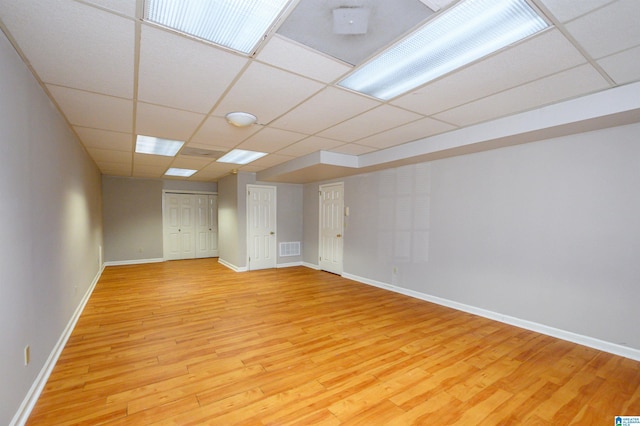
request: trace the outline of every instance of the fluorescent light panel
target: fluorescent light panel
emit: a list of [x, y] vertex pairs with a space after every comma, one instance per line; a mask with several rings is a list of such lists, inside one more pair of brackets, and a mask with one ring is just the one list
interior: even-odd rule
[[240, 164], [244, 165], [256, 160], [268, 154], [267, 153], [261, 152], [250, 151], [238, 149], [234, 149], [226, 154], [222, 157], [216, 160], [218, 162]]
[[197, 170], [190, 169], [174, 168], [169, 168], [165, 173], [165, 175], [170, 176], [189, 177], [193, 175], [193, 174], [197, 172]]
[[137, 135], [136, 146], [135, 153], [152, 154], [166, 156], [170, 157], [175, 156], [185, 142], [181, 141], [171, 140], [141, 135]]
[[252, 53], [258, 44], [291, 0], [179, 0], [146, 0], [144, 14], [146, 20], [153, 22], [205, 40], [248, 54]]
[[533, 10], [525, 0], [465, 0], [431, 21], [354, 72], [338, 84], [343, 87], [385, 100], [393, 98], [542, 30], [548, 27], [548, 23]]

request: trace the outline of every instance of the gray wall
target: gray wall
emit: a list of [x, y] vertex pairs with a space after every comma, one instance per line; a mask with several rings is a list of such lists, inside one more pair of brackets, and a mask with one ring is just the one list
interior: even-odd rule
[[[640, 124], [587, 133], [345, 178], [345, 205], [350, 207], [344, 241], [344, 270], [347, 274], [397, 286], [502, 314], [618, 344], [640, 349], [640, 335], [636, 328], [640, 318], [637, 302], [640, 297]], [[317, 264], [317, 257], [308, 256], [310, 243], [317, 245], [317, 221], [305, 221], [305, 260]], [[317, 210], [317, 184], [305, 185], [305, 203], [312, 202], [314, 206], [305, 206], [305, 215]]]
[[[277, 188], [277, 242], [294, 242], [299, 241], [301, 244], [301, 255], [297, 256], [277, 257], [277, 264], [298, 263], [302, 261], [302, 254], [305, 248], [303, 244], [303, 186], [298, 184], [279, 184], [274, 184]], [[264, 185], [274, 185], [266, 183]]]
[[228, 175], [218, 181], [218, 237], [219, 259], [237, 267], [244, 266], [245, 262], [239, 257], [239, 226], [238, 221], [239, 217], [238, 210], [238, 175]]
[[162, 180], [138, 179], [104, 176], [102, 180], [103, 196], [103, 207], [105, 258], [106, 262], [163, 258]]
[[318, 266], [319, 262], [319, 184], [314, 183], [304, 185], [303, 190], [303, 213], [304, 217], [303, 224], [303, 262], [311, 266]]
[[213, 192], [217, 190], [217, 183], [150, 179], [143, 179], [105, 176], [102, 178], [105, 257], [105, 262], [122, 262], [163, 258], [163, 219], [162, 204], [163, 190]]
[[[0, 219], [5, 226], [0, 253], [0, 423], [6, 425], [11, 421], [89, 288], [99, 274], [102, 231], [100, 174], [64, 121], [3, 34], [0, 32], [0, 196]], [[24, 347], [31, 346], [31, 364], [24, 366]]]

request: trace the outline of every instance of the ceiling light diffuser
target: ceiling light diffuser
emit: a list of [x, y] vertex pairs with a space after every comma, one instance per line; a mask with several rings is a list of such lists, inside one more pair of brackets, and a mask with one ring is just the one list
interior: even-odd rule
[[205, 40], [227, 47], [246, 54], [251, 54], [292, 0], [213, 0], [145, 0], [144, 16], [147, 20]]
[[170, 176], [189, 177], [196, 173], [198, 171], [196, 170], [191, 169], [175, 168], [169, 168], [165, 173], [165, 175]]
[[137, 135], [136, 146], [135, 152], [138, 153], [159, 155], [166, 156], [175, 156], [185, 142], [181, 141], [171, 140], [141, 135]]
[[257, 117], [254, 115], [249, 113], [243, 112], [233, 112], [226, 114], [226, 118], [229, 123], [237, 127], [244, 127], [249, 126], [257, 122]]
[[434, 19], [363, 66], [359, 68], [339, 83], [340, 86], [384, 100], [388, 100], [525, 38], [550, 26], [525, 0], [465, 0]]
[[238, 149], [234, 149], [222, 157], [217, 160], [217, 162], [229, 163], [238, 164], [247, 164], [260, 158], [268, 154], [263, 152], [250, 151]]

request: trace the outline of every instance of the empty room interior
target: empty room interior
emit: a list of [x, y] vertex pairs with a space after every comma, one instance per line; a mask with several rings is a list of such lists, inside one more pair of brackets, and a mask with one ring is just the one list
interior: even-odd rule
[[0, 0], [0, 169], [1, 219], [8, 223], [0, 258], [0, 425], [121, 424], [504, 424], [626, 424], [640, 414], [640, 0], [201, 0]]

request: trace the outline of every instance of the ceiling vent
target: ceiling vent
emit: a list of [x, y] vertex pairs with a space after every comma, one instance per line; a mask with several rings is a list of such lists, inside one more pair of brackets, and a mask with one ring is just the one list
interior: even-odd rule
[[341, 7], [333, 10], [333, 34], [350, 35], [358, 35], [367, 33], [368, 22], [370, 13], [370, 9], [366, 8], [350, 7]]
[[222, 157], [226, 153], [223, 151], [219, 151], [209, 150], [191, 147], [185, 147], [180, 153], [181, 155], [201, 157], [215, 159]]
[[[418, 0], [298, 0], [296, 6], [283, 22], [276, 33], [352, 65], [360, 64], [433, 15], [434, 11]], [[431, 0], [435, 2], [444, 2], [449, 0]]]

